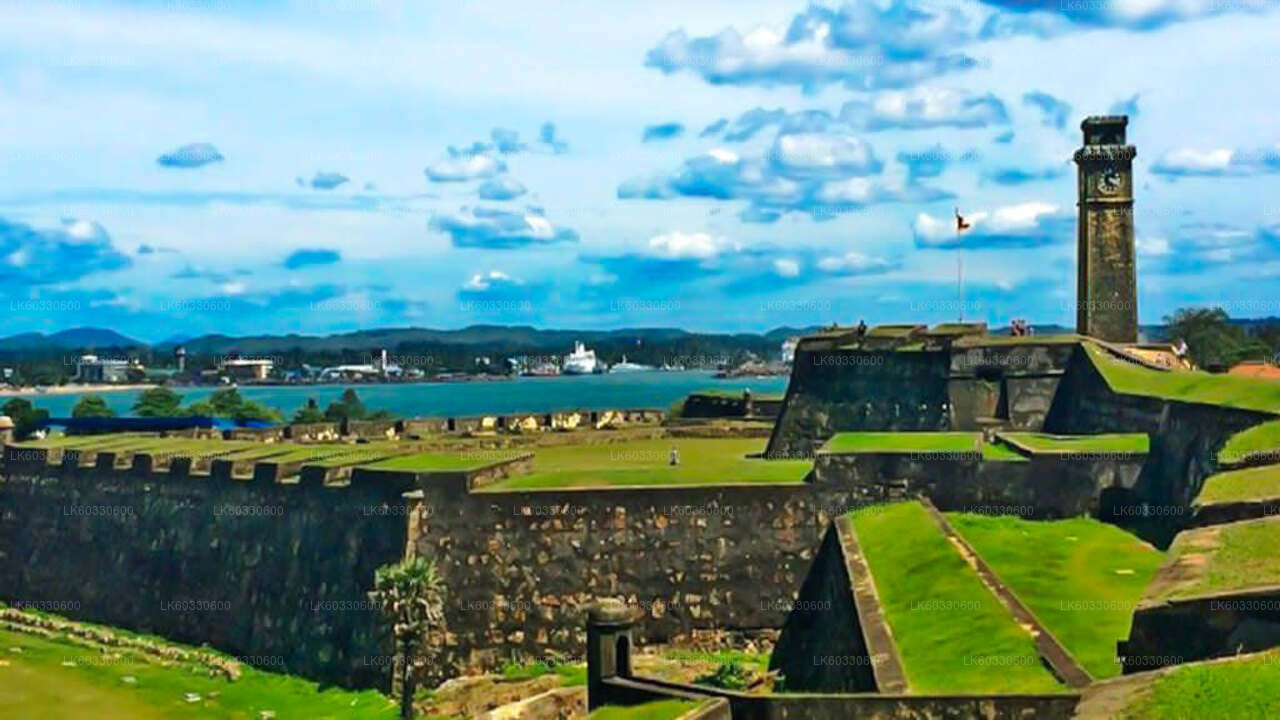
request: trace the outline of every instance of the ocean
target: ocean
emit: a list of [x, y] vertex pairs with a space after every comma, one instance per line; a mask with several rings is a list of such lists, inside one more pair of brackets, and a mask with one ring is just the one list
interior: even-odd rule
[[[668, 408], [670, 404], [694, 391], [709, 389], [740, 391], [745, 388], [757, 393], [782, 393], [788, 384], [785, 376], [756, 378], [716, 379], [707, 371], [660, 372], [644, 371], [638, 372], [581, 376], [521, 377], [509, 380], [484, 382], [281, 386], [240, 386], [241, 396], [281, 410], [288, 418], [311, 397], [322, 407], [337, 399], [345, 388], [352, 387], [369, 410], [385, 409], [400, 417], [455, 416], [526, 412], [545, 412], [566, 409]], [[53, 417], [68, 417], [81, 394], [25, 395], [36, 407], [48, 410]], [[119, 416], [129, 416], [139, 391], [98, 393]], [[185, 405], [208, 396], [216, 387], [175, 388]]]

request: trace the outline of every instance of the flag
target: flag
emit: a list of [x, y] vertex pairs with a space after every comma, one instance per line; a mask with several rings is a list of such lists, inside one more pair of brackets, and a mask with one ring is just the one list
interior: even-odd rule
[[960, 214], [957, 207], [955, 210], [956, 226], [957, 233], [961, 232], [971, 227], [971, 224], [964, 219]]

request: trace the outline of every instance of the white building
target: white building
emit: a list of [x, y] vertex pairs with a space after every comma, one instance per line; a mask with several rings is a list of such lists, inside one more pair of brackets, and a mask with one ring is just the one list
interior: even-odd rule
[[128, 381], [128, 370], [136, 364], [127, 360], [99, 358], [95, 355], [82, 355], [77, 362], [75, 380], [82, 383], [116, 383]]

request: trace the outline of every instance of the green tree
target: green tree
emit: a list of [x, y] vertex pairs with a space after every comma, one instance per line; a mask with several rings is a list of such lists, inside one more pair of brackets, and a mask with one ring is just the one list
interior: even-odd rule
[[12, 398], [0, 406], [0, 410], [14, 422], [14, 439], [19, 441], [27, 439], [50, 417], [47, 410], [35, 408], [29, 401], [23, 398]]
[[1189, 356], [1194, 364], [1202, 368], [1212, 370], [1223, 370], [1245, 359], [1266, 359], [1271, 355], [1264, 343], [1253, 339], [1239, 326], [1232, 323], [1224, 309], [1216, 308], [1184, 308], [1165, 318], [1168, 334], [1173, 341], [1183, 340], [1187, 343]]
[[297, 410], [294, 415], [292, 422], [299, 424], [319, 423], [325, 421], [325, 415], [319, 408], [314, 398], [309, 398], [306, 405]]
[[374, 590], [369, 593], [370, 598], [391, 625], [399, 656], [401, 702], [400, 713], [402, 720], [410, 720], [413, 716], [413, 702], [415, 686], [413, 652], [421, 646], [430, 631], [442, 629], [444, 622], [444, 598], [446, 590], [442, 576], [438, 573], [434, 562], [420, 557], [414, 557], [381, 567], [375, 572]]
[[84, 395], [76, 404], [73, 408], [71, 414], [72, 418], [109, 418], [116, 417], [116, 413], [109, 407], [103, 398], [97, 395]]
[[362, 420], [366, 419], [368, 412], [354, 389], [349, 388], [344, 390], [339, 400], [330, 404], [323, 414], [326, 421], [337, 422], [344, 420]]
[[132, 409], [135, 414], [141, 417], [178, 417], [184, 414], [181, 405], [182, 396], [166, 388], [159, 387], [146, 390], [140, 393]]
[[253, 401], [246, 400], [233, 410], [229, 417], [239, 422], [255, 421], [274, 422], [281, 422], [284, 418], [278, 410]]

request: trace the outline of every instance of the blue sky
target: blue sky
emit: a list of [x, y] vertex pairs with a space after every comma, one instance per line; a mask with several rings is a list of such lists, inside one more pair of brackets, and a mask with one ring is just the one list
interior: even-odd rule
[[[369, 0], [318, 10], [315, 3], [4, 3], [0, 16], [0, 291], [8, 297], [8, 333], [96, 324], [149, 340], [205, 333], [319, 333], [401, 325], [453, 327], [492, 322], [558, 327], [678, 326], [696, 330], [757, 331], [788, 324], [955, 320], [1074, 322], [1074, 170], [1070, 160], [1084, 115], [1126, 111], [1136, 158], [1141, 320], [1152, 323], [1182, 305], [1219, 304], [1236, 316], [1280, 315], [1280, 75], [1275, 72], [1280, 13], [1272, 1], [1144, 0], [1086, 4], [990, 1], [829, 3], [734, 1], [615, 3], [556, 1], [425, 3]], [[959, 243], [949, 229], [954, 206], [975, 222]]]

